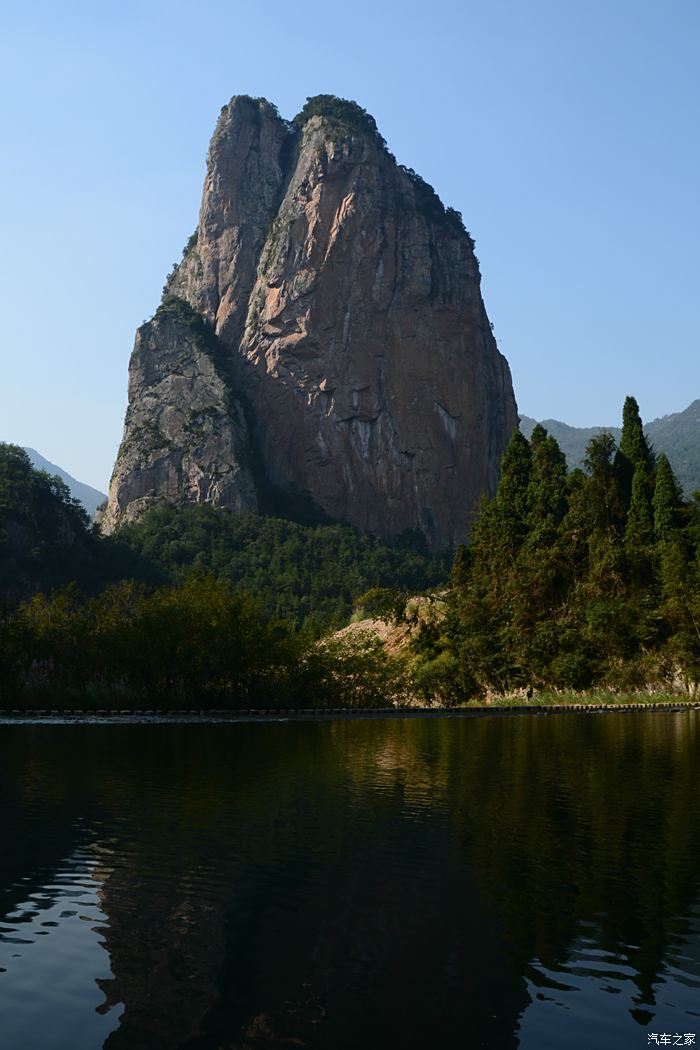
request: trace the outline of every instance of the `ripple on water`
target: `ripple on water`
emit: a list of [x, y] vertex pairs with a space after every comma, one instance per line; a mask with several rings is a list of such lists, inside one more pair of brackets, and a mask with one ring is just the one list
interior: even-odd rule
[[[21, 902], [4, 917], [4, 924], [0, 929], [0, 994], [5, 1004], [12, 1003], [12, 1010], [3, 1009], [1, 1045], [8, 1050], [22, 1050], [40, 1045], [42, 1050], [96, 1050], [118, 1023], [119, 1009], [100, 1014], [105, 998], [96, 985], [97, 980], [111, 978], [109, 958], [102, 945], [96, 924], [106, 924], [107, 920], [100, 907], [99, 882], [88, 878], [92, 867], [84, 862], [72, 869], [71, 858], [67, 858], [61, 881], [53, 880]], [[80, 908], [90, 907], [91, 915], [65, 908], [65, 899], [76, 896], [76, 890], [81, 896]], [[69, 878], [70, 870], [77, 871], [74, 885]]]
[[[605, 951], [594, 938], [582, 936], [572, 947], [564, 964], [556, 969], [549, 968], [536, 958], [531, 961], [525, 976], [531, 1002], [519, 1018], [519, 1050], [561, 1050], [561, 1026], [566, 1025], [566, 1049], [576, 1050], [593, 1047], [629, 1047], [647, 1045], [647, 1032], [689, 1032], [697, 1028], [700, 981], [694, 960], [681, 956], [676, 958], [677, 965], [665, 964], [652, 987], [651, 1001], [647, 1001], [638, 984], [638, 971], [630, 959], [638, 946], [615, 952]], [[682, 962], [690, 962], [691, 968], [682, 968]]]
[[546, 1050], [646, 1046], [647, 1023], [692, 1032], [700, 996], [700, 922], [692, 907], [698, 888], [700, 718], [610, 716], [605, 719], [448, 720], [269, 725], [12, 727], [0, 771], [0, 796], [6, 800], [0, 834], [16, 844], [13, 858], [0, 858], [0, 994], [12, 1007], [2, 1015], [1, 1050], [34, 1050], [38, 1030], [48, 1034], [38, 1050], [96, 1050], [118, 1025], [109, 1045], [139, 1050], [302, 1045], [312, 1050], [430, 1050], [434, 1047]]

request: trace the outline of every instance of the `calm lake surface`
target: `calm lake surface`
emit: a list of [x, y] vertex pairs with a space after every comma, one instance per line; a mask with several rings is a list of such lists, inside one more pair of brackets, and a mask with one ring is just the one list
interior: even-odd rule
[[0, 1042], [3, 1050], [225, 1050], [300, 1046], [330, 1050], [445, 1050], [453, 1048], [643, 1048], [650, 1033], [700, 1034], [700, 712], [494, 718], [218, 725], [0, 725]]

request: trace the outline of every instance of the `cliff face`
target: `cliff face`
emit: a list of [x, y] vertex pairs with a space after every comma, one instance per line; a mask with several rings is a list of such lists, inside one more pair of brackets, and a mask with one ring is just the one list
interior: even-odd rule
[[[310, 105], [293, 128], [264, 101], [236, 97], [222, 112], [213, 137], [197, 234], [167, 284], [164, 302], [154, 320], [139, 330], [130, 368], [130, 399], [124, 437], [111, 485], [105, 527], [109, 530], [160, 497], [175, 501], [209, 500], [226, 506], [316, 512], [386, 537], [408, 528], [421, 529], [433, 546], [450, 546], [464, 538], [467, 520], [481, 493], [494, 491], [501, 452], [518, 420], [508, 365], [497, 349], [481, 297], [479, 273], [472, 242], [455, 213], [446, 212], [430, 188], [389, 154], [369, 117], [352, 104]], [[194, 441], [194, 419], [206, 409], [209, 429]], [[191, 338], [194, 330], [214, 348], [209, 355]], [[159, 445], [153, 426], [168, 440]]]
[[152, 321], [139, 327], [129, 369], [129, 399], [124, 434], [111, 480], [108, 504], [102, 523], [103, 531], [110, 531], [118, 524], [134, 520], [157, 501], [164, 498], [172, 502], [210, 502], [235, 510], [257, 510], [257, 496], [250, 468], [249, 436], [242, 407], [233, 396], [218, 342], [199, 316], [181, 300], [170, 300], [160, 307]]

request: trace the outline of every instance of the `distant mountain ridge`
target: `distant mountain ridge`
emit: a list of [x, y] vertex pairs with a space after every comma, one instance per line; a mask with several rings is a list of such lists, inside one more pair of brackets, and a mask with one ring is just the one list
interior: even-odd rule
[[[656, 453], [665, 453], [669, 460], [687, 498], [691, 497], [694, 491], [700, 490], [700, 399], [696, 399], [685, 410], [656, 419], [645, 425], [645, 432]], [[569, 470], [582, 465], [587, 444], [596, 435], [604, 431], [610, 432], [617, 442], [622, 430], [617, 427], [573, 427], [558, 420], [547, 419], [538, 422], [556, 439], [566, 456]], [[528, 416], [520, 416], [520, 428], [528, 439], [537, 421]]]
[[26, 447], [24, 448], [33, 466], [37, 469], [59, 477], [67, 484], [72, 496], [80, 501], [90, 516], [94, 516], [97, 507], [107, 499], [106, 494], [76, 479], [62, 468], [46, 459], [32, 448]]
[[[658, 418], [645, 425], [645, 431], [656, 453], [665, 452], [688, 499], [700, 488], [700, 399], [696, 399], [685, 410]], [[597, 434], [607, 430], [618, 442], [621, 434], [620, 427], [574, 427], [559, 420], [546, 419], [539, 421], [557, 441], [566, 456], [569, 470], [582, 465], [587, 444]], [[95, 514], [96, 508], [106, 500], [106, 494], [76, 479], [61, 467], [51, 462], [30, 447], [24, 448], [35, 468], [60, 477], [68, 486], [73, 496], [80, 501], [91, 516]], [[520, 428], [528, 439], [537, 422], [534, 418], [520, 415]]]

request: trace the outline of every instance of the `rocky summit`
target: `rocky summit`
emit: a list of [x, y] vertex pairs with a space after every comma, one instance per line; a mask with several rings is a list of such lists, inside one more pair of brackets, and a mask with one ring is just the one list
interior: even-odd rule
[[339, 520], [386, 538], [408, 529], [421, 530], [433, 548], [451, 547], [465, 538], [469, 517], [481, 495], [495, 490], [500, 458], [518, 418], [508, 365], [496, 346], [480, 292], [480, 274], [472, 240], [457, 212], [445, 208], [430, 186], [411, 170], [397, 164], [371, 118], [360, 106], [328, 96], [313, 97], [291, 123], [284, 120], [267, 100], [238, 96], [222, 109], [210, 146], [198, 227], [165, 285], [163, 299], [153, 319], [138, 330], [129, 370], [129, 405], [102, 526], [108, 533], [162, 499], [177, 503], [206, 501], [233, 510], [258, 510], [308, 521]]

